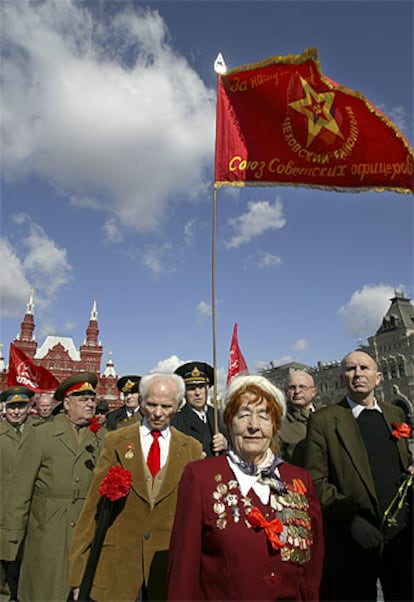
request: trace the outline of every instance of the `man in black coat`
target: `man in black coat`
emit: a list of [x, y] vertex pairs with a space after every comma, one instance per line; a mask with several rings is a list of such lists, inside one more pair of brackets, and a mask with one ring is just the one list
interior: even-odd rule
[[131, 424], [135, 422], [140, 422], [142, 418], [140, 411], [139, 396], [139, 384], [142, 377], [135, 375], [128, 375], [120, 378], [117, 382], [117, 388], [123, 393], [124, 401], [124, 405], [110, 412], [106, 416], [106, 428], [109, 430], [114, 430]]
[[193, 361], [183, 364], [176, 369], [175, 373], [183, 377], [186, 385], [186, 404], [176, 413], [171, 422], [172, 426], [184, 433], [193, 437], [201, 442], [205, 456], [212, 456], [227, 449], [228, 443], [226, 436], [226, 430], [219, 415], [219, 432], [215, 434], [214, 421], [214, 408], [207, 404], [208, 389], [214, 384], [214, 371], [211, 365], [204, 362]]

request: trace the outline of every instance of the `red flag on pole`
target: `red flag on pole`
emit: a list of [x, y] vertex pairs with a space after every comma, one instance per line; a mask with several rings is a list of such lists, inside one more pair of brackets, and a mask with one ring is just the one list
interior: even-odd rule
[[278, 185], [295, 185], [333, 189], [341, 191], [388, 190], [403, 193], [414, 192], [414, 155], [412, 147], [394, 123], [360, 93], [340, 85], [322, 74], [317, 49], [311, 48], [298, 55], [271, 57], [258, 63], [237, 68], [218, 76], [215, 169], [215, 187], [253, 185], [269, 186]]
[[7, 382], [8, 386], [19, 385], [25, 386], [38, 393], [45, 391], [53, 391], [58, 387], [59, 383], [58, 379], [49, 371], [45, 368], [34, 364], [30, 358], [14, 345], [10, 343], [9, 364], [9, 369]]
[[247, 373], [248, 371], [247, 365], [242, 353], [239, 347], [238, 340], [238, 328], [237, 323], [235, 323], [233, 333], [230, 349], [229, 360], [228, 365], [227, 386], [233, 377], [237, 374]]

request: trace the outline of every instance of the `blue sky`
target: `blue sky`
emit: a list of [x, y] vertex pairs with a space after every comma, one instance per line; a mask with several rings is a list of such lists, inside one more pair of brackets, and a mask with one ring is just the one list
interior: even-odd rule
[[[2, 31], [1, 229], [1, 340], [7, 362], [8, 346], [20, 328], [31, 286], [35, 287], [36, 336], [40, 346], [46, 334], [71, 336], [78, 347], [83, 341], [94, 296], [97, 300], [100, 338], [105, 348], [103, 367], [111, 350], [117, 373], [144, 373], [155, 368], [174, 369], [179, 362], [195, 359], [213, 362], [211, 274], [213, 176], [216, 79], [212, 64], [221, 51], [229, 69], [276, 55], [298, 54], [308, 47], [317, 47], [323, 73], [349, 88], [360, 91], [398, 125], [413, 144], [413, 5], [412, 1], [149, 2], [72, 2], [65, 0], [32, 3], [21, 0], [1, 3]], [[346, 193], [286, 187], [252, 188], [218, 190], [216, 266], [217, 364], [221, 381], [225, 377], [233, 325], [237, 321], [240, 346], [252, 373], [262, 366], [294, 360], [309, 364], [337, 360], [376, 331], [395, 288], [413, 298], [413, 196], [394, 193]]]

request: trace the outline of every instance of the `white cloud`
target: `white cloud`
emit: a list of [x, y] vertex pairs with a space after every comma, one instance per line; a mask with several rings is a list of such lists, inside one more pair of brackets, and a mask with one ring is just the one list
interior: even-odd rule
[[408, 123], [409, 116], [403, 106], [394, 106], [388, 109], [383, 105], [378, 105], [378, 107], [397, 127], [400, 131], [406, 134], [409, 128]]
[[187, 247], [191, 247], [193, 243], [196, 224], [196, 220], [194, 219], [190, 219], [184, 226], [184, 242]]
[[266, 269], [273, 269], [279, 267], [282, 263], [282, 259], [278, 256], [274, 255], [270, 253], [259, 253], [258, 257], [249, 256], [245, 263], [245, 268]]
[[274, 358], [271, 362], [271, 365], [273, 362], [273, 366], [280, 366], [290, 362], [294, 361], [294, 358], [290, 355], [283, 355], [278, 358]]
[[171, 245], [167, 243], [160, 246], [152, 246], [147, 248], [144, 254], [142, 262], [144, 266], [150, 270], [154, 275], [158, 275], [167, 271], [171, 273], [177, 269], [172, 265], [167, 265], [167, 261], [171, 259]]
[[16, 316], [21, 315], [22, 309], [27, 302], [30, 288], [30, 284], [27, 279], [22, 263], [9, 242], [5, 239], [0, 239], [0, 263], [2, 267], [0, 271], [0, 302], [1, 312], [3, 316]]
[[212, 309], [211, 304], [204, 301], [202, 301], [197, 305], [196, 309], [196, 313], [199, 318], [210, 317], [212, 314]]
[[354, 336], [360, 338], [365, 338], [376, 332], [380, 325], [382, 317], [386, 312], [390, 304], [390, 300], [395, 294], [395, 289], [402, 290], [405, 288], [400, 285], [396, 287], [386, 284], [368, 284], [353, 293], [347, 303], [340, 307], [338, 314], [344, 323], [348, 331]]
[[179, 359], [177, 355], [173, 355], [163, 360], [159, 360], [152, 370], [151, 368], [150, 372], [155, 372], [170, 373], [174, 372], [176, 368], [185, 362]]
[[112, 19], [97, 21], [85, 7], [69, 0], [48, 0], [48, 2], [4, 2], [0, 8], [3, 22], [2, 91], [3, 175], [12, 178], [35, 175], [51, 182], [77, 206], [97, 208], [116, 216], [121, 224], [143, 231], [154, 229], [167, 215], [166, 206], [171, 195], [179, 195], [184, 199], [195, 198], [205, 190], [205, 169], [212, 167], [215, 109], [215, 91], [207, 88], [188, 62], [171, 48], [165, 23], [155, 10], [132, 10], [121, 3]]
[[0, 242], [0, 250], [2, 269], [0, 274], [1, 294], [1, 308], [3, 315], [21, 315], [22, 307], [28, 300], [31, 285], [35, 288], [37, 301], [44, 308], [52, 304], [58, 292], [72, 277], [72, 267], [66, 257], [66, 250], [59, 247], [56, 242], [49, 238], [43, 229], [31, 220], [29, 216], [21, 213], [14, 216], [16, 230], [13, 244], [4, 237]]
[[308, 348], [308, 343], [307, 339], [302, 338], [295, 342], [292, 347], [296, 351], [303, 351]]
[[278, 198], [273, 204], [268, 201], [249, 202], [247, 208], [247, 212], [237, 217], [229, 220], [229, 226], [237, 232], [229, 241], [225, 243], [226, 248], [236, 248], [269, 230], [277, 230], [283, 228], [286, 222], [283, 212], [283, 206], [280, 200]]
[[115, 219], [110, 217], [104, 224], [102, 228], [106, 239], [110, 242], [115, 243], [119, 243], [123, 241], [122, 233]]

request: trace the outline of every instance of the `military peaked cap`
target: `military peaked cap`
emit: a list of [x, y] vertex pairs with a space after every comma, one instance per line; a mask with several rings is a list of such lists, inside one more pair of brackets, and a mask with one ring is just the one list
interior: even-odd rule
[[214, 370], [212, 366], [204, 362], [195, 361], [186, 363], [178, 367], [175, 371], [175, 373], [181, 376], [187, 385], [196, 384], [204, 384], [210, 386], [214, 385]]
[[4, 402], [6, 404], [19, 402], [20, 403], [29, 403], [31, 398], [34, 396], [34, 391], [24, 386], [15, 385], [4, 390], [0, 395], [0, 402]]
[[139, 384], [142, 376], [134, 375], [128, 375], [122, 377], [117, 381], [116, 385], [119, 390], [126, 395], [126, 394], [139, 392]]
[[95, 374], [87, 372], [78, 372], [80, 373], [75, 373], [70, 376], [61, 383], [55, 392], [54, 397], [57, 401], [63, 401], [63, 399], [69, 395], [97, 395], [95, 390], [98, 380], [97, 376]]

